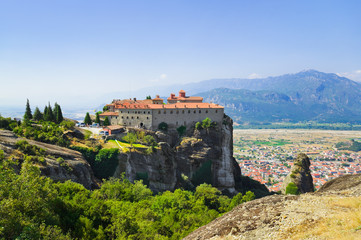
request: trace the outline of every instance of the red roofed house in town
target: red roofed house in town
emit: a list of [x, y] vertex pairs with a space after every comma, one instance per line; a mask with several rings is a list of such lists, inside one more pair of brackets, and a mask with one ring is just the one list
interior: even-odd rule
[[224, 107], [213, 103], [204, 103], [202, 97], [196, 97], [186, 96], [185, 91], [181, 90], [177, 98], [173, 93], [167, 100], [167, 104], [163, 104], [163, 99], [158, 95], [153, 99], [137, 100], [135, 97], [134, 99], [114, 100], [111, 104], [105, 105], [108, 107], [108, 111], [99, 115], [103, 120], [106, 116], [110, 121], [111, 125], [118, 125], [126, 127], [137, 127], [154, 130], [158, 129], [159, 124], [163, 122], [167, 123], [169, 128], [176, 128], [182, 126], [190, 127], [196, 123], [203, 120], [208, 117], [213, 121], [222, 124], [224, 113]]

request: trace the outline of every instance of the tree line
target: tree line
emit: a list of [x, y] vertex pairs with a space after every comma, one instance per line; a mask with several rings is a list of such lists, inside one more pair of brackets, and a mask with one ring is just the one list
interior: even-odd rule
[[38, 107], [35, 108], [34, 114], [32, 114], [32, 112], [28, 98], [27, 100], [26, 107], [24, 116], [23, 117], [24, 122], [29, 122], [30, 120], [39, 121], [48, 121], [53, 122], [58, 124], [62, 122], [64, 120], [62, 112], [61, 107], [59, 104], [55, 103], [53, 109], [49, 102], [47, 106], [44, 107], [44, 111], [42, 113]]

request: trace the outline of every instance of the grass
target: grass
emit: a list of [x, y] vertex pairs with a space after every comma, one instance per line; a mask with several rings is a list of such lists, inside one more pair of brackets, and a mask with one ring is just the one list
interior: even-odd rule
[[278, 140], [266, 141], [254, 141], [253, 144], [256, 145], [260, 145], [277, 146], [282, 146], [287, 144], [291, 144], [291, 142], [287, 140], [279, 139]]
[[361, 197], [350, 197], [346, 198], [330, 198], [327, 203], [329, 208], [335, 213], [329, 215], [325, 218], [321, 219], [315, 223], [310, 224], [306, 224], [300, 225], [296, 227], [299, 231], [294, 231], [294, 234], [292, 235], [292, 239], [304, 239], [309, 238], [316, 239], [333, 239], [344, 240], [361, 239]]
[[[108, 140], [104, 147], [107, 148], [119, 148], [119, 147], [115, 140]], [[130, 148], [131, 146], [130, 144], [124, 141], [118, 141], [118, 142], [121, 147]], [[133, 144], [133, 147], [142, 148], [147, 148], [149, 147], [141, 144]]]

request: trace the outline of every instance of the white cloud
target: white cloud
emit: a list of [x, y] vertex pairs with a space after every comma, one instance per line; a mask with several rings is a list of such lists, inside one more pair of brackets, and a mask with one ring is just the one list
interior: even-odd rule
[[165, 74], [161, 74], [160, 77], [160, 79], [166, 79], [167, 77], [167, 75]]
[[261, 75], [256, 73], [253, 73], [247, 76], [249, 77], [247, 78], [252, 79], [261, 78], [262, 76]]
[[361, 70], [357, 70], [349, 72], [337, 73], [337, 75], [348, 78], [355, 81], [361, 82]]

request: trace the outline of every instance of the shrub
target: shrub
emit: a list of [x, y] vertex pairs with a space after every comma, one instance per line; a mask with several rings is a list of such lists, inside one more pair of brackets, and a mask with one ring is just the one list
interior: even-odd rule
[[181, 126], [177, 128], [177, 133], [178, 131], [179, 136], [183, 136], [186, 132], [186, 126], [182, 126], [184, 125]]
[[202, 128], [206, 129], [210, 128], [212, 123], [211, 119], [207, 117], [207, 118], [202, 121]]
[[295, 183], [291, 182], [287, 185], [285, 193], [286, 194], [298, 195], [299, 194], [299, 190]]
[[168, 129], [168, 124], [164, 122], [162, 122], [158, 125], [158, 129], [163, 131], [167, 131]]
[[200, 130], [202, 128], [202, 124], [199, 122], [198, 121], [195, 125], [195, 129]]

